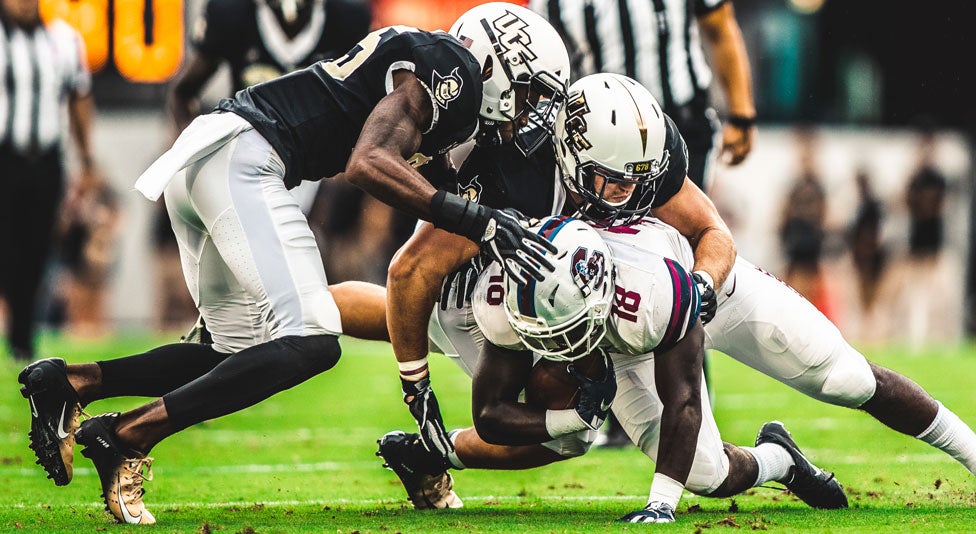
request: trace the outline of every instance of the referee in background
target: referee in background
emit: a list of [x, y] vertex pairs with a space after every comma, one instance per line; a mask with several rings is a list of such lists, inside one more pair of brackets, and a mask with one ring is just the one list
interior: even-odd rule
[[707, 43], [711, 64], [725, 97], [728, 115], [722, 128], [722, 160], [731, 166], [742, 162], [750, 152], [755, 134], [755, 108], [752, 95], [750, 68], [742, 36], [730, 0], [530, 0], [529, 7], [549, 20], [563, 38], [570, 55], [574, 79], [597, 72], [610, 72], [626, 75], [637, 80], [650, 90], [676, 124], [687, 144], [689, 153], [689, 179], [706, 191], [716, 132], [719, 127], [716, 114], [709, 104], [709, 91], [713, 75], [706, 62], [702, 44]]
[[61, 140], [65, 129], [63, 105], [66, 101], [71, 129], [82, 168], [76, 191], [97, 186], [99, 178], [94, 170], [89, 141], [94, 106], [90, 93], [90, 77], [84, 58], [84, 48], [79, 34], [62, 20], [45, 24], [40, 18], [38, 0], [0, 0], [0, 255], [0, 293], [6, 301], [8, 343], [14, 359], [25, 362], [34, 359], [34, 336], [38, 294], [53, 239], [54, 229], [64, 189], [64, 175]]

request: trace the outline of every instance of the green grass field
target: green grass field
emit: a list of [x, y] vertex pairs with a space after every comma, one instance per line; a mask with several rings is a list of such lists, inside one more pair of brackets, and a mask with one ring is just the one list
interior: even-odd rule
[[[464, 509], [429, 512], [412, 510], [394, 474], [374, 456], [376, 439], [390, 429], [412, 429], [415, 424], [400, 399], [396, 368], [388, 345], [344, 339], [344, 358], [334, 370], [243, 412], [188, 429], [153, 450], [155, 480], [147, 484], [146, 504], [159, 521], [155, 527], [116, 526], [102, 509], [97, 477], [88, 460], [76, 453], [75, 479], [68, 487], [55, 487], [44, 475], [27, 446], [29, 411], [15, 381], [19, 366], [0, 354], [0, 532], [339, 532], [631, 532], [651, 529], [682, 532], [752, 530], [837, 532], [976, 532], [976, 478], [946, 455], [914, 439], [891, 432], [862, 413], [817, 403], [719, 354], [712, 361], [717, 403], [716, 416], [725, 440], [750, 446], [760, 425], [771, 418], [784, 421], [806, 453], [820, 465], [835, 472], [848, 491], [852, 507], [842, 511], [814, 511], [778, 489], [759, 488], [733, 499], [702, 499], [686, 493], [675, 525], [628, 525], [613, 522], [616, 517], [644, 505], [654, 465], [637, 450], [593, 450], [584, 457], [540, 469], [519, 472], [463, 471], [455, 473], [456, 489], [465, 502]], [[871, 359], [911, 376], [971, 424], [976, 425], [976, 347], [914, 355], [884, 352], [869, 353]], [[117, 339], [104, 342], [75, 342], [54, 337], [44, 339], [44, 353], [64, 355], [71, 363], [123, 356], [159, 345], [170, 338]], [[468, 379], [444, 357], [431, 358], [434, 384], [449, 428], [470, 424]], [[126, 409], [139, 403], [138, 398], [96, 402], [87, 409], [91, 413]]]

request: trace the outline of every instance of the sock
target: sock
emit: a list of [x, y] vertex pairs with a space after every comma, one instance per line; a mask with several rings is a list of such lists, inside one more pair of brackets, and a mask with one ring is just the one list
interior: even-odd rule
[[928, 428], [920, 434], [916, 438], [945, 452], [958, 461], [976, 476], [976, 433], [968, 426], [954, 413], [939, 402], [939, 408], [935, 418]]
[[739, 447], [753, 456], [758, 464], [758, 475], [753, 487], [759, 486], [770, 481], [780, 481], [786, 478], [789, 472], [789, 468], [794, 465], [794, 461], [788, 452], [782, 447], [773, 443], [764, 443], [754, 447]]
[[465, 466], [459, 458], [456, 452], [456, 436], [460, 433], [462, 429], [455, 429], [447, 433], [452, 445], [451, 451], [448, 454], [448, 460], [452, 467], [459, 470], [465, 469]]
[[204, 421], [239, 411], [300, 383], [331, 368], [338, 362], [341, 351], [336, 335], [316, 335], [312, 336], [287, 336], [247, 348], [227, 358], [209, 372], [182, 387], [163, 396], [170, 423], [177, 431]]
[[230, 355], [216, 351], [209, 345], [190, 343], [175, 343], [154, 349], [142, 354], [116, 359], [96, 362], [101, 371], [101, 398], [110, 398], [124, 396], [160, 397], [198, 378], [211, 370]]

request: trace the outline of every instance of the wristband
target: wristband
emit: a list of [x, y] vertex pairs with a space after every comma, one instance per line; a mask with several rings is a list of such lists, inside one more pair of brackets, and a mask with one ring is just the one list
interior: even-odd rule
[[750, 128], [754, 126], [756, 122], [756, 117], [754, 116], [749, 117], [740, 115], [731, 115], [726, 119], [727, 124], [734, 126], [739, 128], [746, 129]]
[[546, 419], [545, 423], [547, 431], [552, 438], [556, 438], [583, 430], [590, 429], [574, 409], [552, 410], [546, 410]]
[[648, 503], [656, 501], [669, 504], [673, 509], [677, 509], [677, 505], [684, 489], [684, 485], [664, 474], [656, 472], [653, 477]]
[[710, 288], [715, 290], [714, 281], [711, 276], [707, 271], [699, 270], [692, 273], [699, 275], [708, 286]]
[[427, 358], [425, 357], [419, 360], [404, 362], [398, 362], [399, 373], [401, 380], [412, 382], [420, 381], [428, 375], [428, 365]]
[[489, 208], [470, 201], [453, 194], [449, 194], [442, 190], [438, 190], [432, 197], [430, 206], [431, 214], [431, 221], [434, 226], [465, 237], [476, 243], [481, 243], [485, 238], [486, 229], [492, 221]]

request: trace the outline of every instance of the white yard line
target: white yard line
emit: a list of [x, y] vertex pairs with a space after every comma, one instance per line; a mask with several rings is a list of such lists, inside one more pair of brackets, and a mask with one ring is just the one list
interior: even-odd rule
[[[407, 502], [405, 498], [401, 499], [320, 499], [298, 500], [262, 501], [192, 502], [150, 502], [150, 508], [156, 509], [192, 507], [209, 509], [237, 507], [241, 508], [260, 507], [272, 507], [346, 505], [395, 505]], [[640, 501], [647, 498], [643, 495], [581, 496], [537, 496], [529, 497], [507, 496], [490, 496], [464, 496], [464, 500], [470, 503], [479, 502], [494, 502], [507, 503], [523, 501], [532, 502], [539, 501], [552, 502], [565, 501], [584, 502], [588, 501], [611, 502]], [[74, 508], [103, 508], [105, 504], [97, 501], [77, 504], [0, 504], [0, 509], [51, 509]]]

